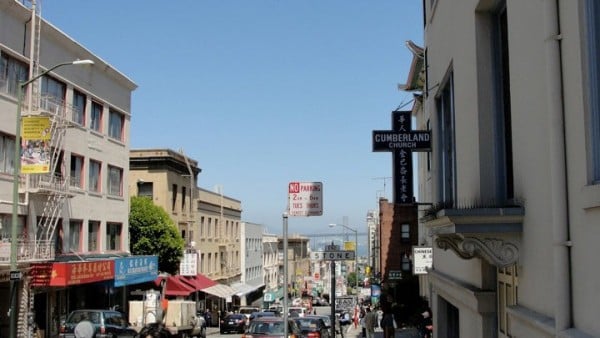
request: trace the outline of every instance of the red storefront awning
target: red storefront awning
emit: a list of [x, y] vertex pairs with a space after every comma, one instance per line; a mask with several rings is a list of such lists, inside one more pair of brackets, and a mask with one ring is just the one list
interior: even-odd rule
[[200, 291], [206, 288], [216, 285], [218, 283], [201, 274], [198, 274], [194, 276], [179, 276], [180, 280], [192, 286], [195, 290], [196, 291]]
[[159, 276], [155, 281], [155, 285], [161, 285], [164, 279], [165, 286], [164, 284], [165, 295], [170, 296], [187, 296], [195, 291], [193, 287], [185, 282], [181, 281], [178, 277], [180, 276]]
[[52, 268], [49, 286], [66, 286], [80, 284], [91, 283], [101, 281], [114, 279], [114, 260], [100, 260], [98, 261], [60, 262], [56, 262], [52, 263]]

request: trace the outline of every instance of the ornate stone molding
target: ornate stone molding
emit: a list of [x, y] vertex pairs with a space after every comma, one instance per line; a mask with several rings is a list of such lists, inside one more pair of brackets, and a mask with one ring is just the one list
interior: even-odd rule
[[481, 239], [476, 237], [465, 237], [457, 235], [447, 235], [445, 236], [440, 236], [436, 238], [436, 243], [439, 248], [444, 250], [451, 249], [463, 259], [470, 259], [477, 257], [484, 259], [493, 265], [499, 268], [507, 267], [516, 263], [518, 259], [518, 246], [500, 239], [488, 238]]

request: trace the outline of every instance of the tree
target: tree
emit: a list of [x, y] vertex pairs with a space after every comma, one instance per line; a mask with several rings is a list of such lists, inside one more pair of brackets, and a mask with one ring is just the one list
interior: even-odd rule
[[[346, 279], [347, 286], [349, 286], [353, 288], [356, 286], [357, 274], [354, 272], [349, 272]], [[355, 294], [357, 291], [358, 290], [355, 290]]]
[[174, 274], [178, 271], [184, 247], [184, 241], [171, 219], [164, 209], [154, 204], [151, 199], [144, 197], [131, 197], [129, 220], [130, 244], [132, 254], [137, 255], [158, 255], [158, 271]]

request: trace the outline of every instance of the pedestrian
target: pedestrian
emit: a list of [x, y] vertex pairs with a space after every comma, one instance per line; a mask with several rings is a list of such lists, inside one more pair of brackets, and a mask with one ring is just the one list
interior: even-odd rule
[[375, 311], [371, 311], [371, 310], [368, 306], [366, 312], [364, 319], [364, 325], [366, 336], [366, 338], [374, 338], [375, 334], [375, 329], [377, 326], [377, 314]]
[[212, 315], [209, 309], [206, 309], [204, 316], [206, 325], [207, 327], [211, 327], [212, 325]]
[[366, 328], [364, 322], [365, 317], [366, 313], [366, 308], [361, 307], [360, 311], [359, 320], [361, 328], [361, 337], [364, 338], [366, 337]]
[[427, 338], [432, 338], [433, 336], [433, 326], [430, 312], [431, 311], [427, 310], [421, 313], [422, 318], [418, 326], [419, 331], [422, 337]]
[[381, 325], [383, 329], [384, 337], [385, 338], [393, 338], [395, 335], [396, 322], [390, 308], [389, 307], [384, 309], [383, 313], [383, 317], [381, 321]]

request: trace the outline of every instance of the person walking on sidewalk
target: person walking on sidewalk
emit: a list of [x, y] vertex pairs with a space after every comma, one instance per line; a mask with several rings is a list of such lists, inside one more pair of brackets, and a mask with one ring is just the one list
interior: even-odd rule
[[390, 308], [389, 307], [384, 309], [383, 317], [381, 321], [381, 325], [383, 329], [384, 337], [385, 338], [394, 338], [396, 325], [395, 320]]
[[377, 326], [377, 313], [374, 311], [370, 311], [372, 310], [368, 307], [367, 306], [366, 313], [364, 319], [364, 325], [366, 334], [366, 338], [374, 338], [375, 334], [375, 329]]

